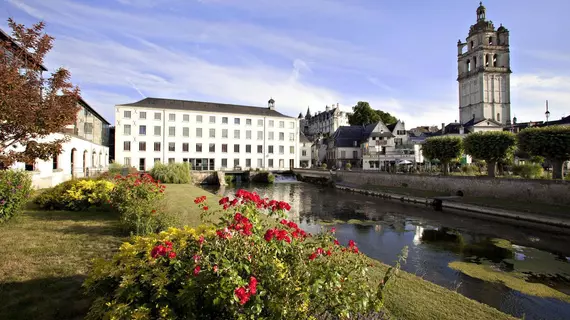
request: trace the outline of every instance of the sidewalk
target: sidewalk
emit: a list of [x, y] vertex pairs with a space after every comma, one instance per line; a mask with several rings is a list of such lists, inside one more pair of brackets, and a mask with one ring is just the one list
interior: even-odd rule
[[[462, 210], [513, 219], [545, 224], [562, 227], [570, 228], [570, 206], [564, 206], [552, 204], [540, 203], [527, 203], [516, 201], [516, 199], [501, 199], [474, 197], [467, 196], [451, 199], [444, 199], [441, 207]], [[428, 190], [421, 190], [402, 187], [370, 186], [370, 185], [358, 186], [354, 184], [344, 183], [340, 183], [335, 186], [339, 189], [350, 191], [397, 200], [423, 204], [431, 205], [434, 199], [440, 197], [453, 196], [447, 193]]]

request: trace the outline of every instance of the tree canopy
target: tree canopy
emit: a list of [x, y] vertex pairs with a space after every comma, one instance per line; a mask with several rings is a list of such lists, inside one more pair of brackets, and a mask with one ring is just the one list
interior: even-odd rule
[[465, 152], [470, 155], [475, 159], [484, 160], [487, 162], [488, 175], [491, 177], [495, 176], [496, 163], [512, 157], [516, 143], [516, 138], [514, 134], [510, 132], [502, 131], [499, 132], [493, 131], [491, 132], [482, 132], [470, 134], [463, 140]]
[[349, 125], [366, 125], [374, 123], [381, 121], [387, 125], [392, 124], [397, 122], [397, 119], [389, 113], [379, 110], [374, 110], [368, 102], [360, 101], [353, 108], [353, 113], [349, 117]]
[[16, 161], [31, 162], [38, 158], [44, 160], [48, 160], [61, 152], [62, 144], [67, 138], [47, 139], [51, 134], [63, 132], [66, 126], [74, 122], [79, 108], [77, 104], [79, 97], [79, 89], [71, 84], [69, 71], [63, 68], [59, 68], [46, 79], [42, 77], [43, 62], [46, 55], [52, 48], [54, 38], [42, 32], [45, 26], [43, 22], [35, 24], [29, 29], [9, 18], [9, 25], [12, 30], [12, 41], [0, 42], [0, 163], [9, 166]]
[[521, 131], [517, 136], [518, 146], [520, 150], [534, 156], [542, 156], [551, 162], [553, 166], [553, 179], [562, 179], [562, 167], [565, 160], [570, 160], [570, 127], [560, 126], [548, 126], [550, 127], [534, 128], [528, 128]]
[[452, 160], [456, 159], [462, 154], [463, 148], [462, 139], [458, 137], [433, 137], [425, 140], [424, 144], [422, 146], [422, 151], [425, 158], [432, 160], [439, 160], [443, 164], [444, 168], [444, 174], [447, 175], [449, 170], [449, 164]]

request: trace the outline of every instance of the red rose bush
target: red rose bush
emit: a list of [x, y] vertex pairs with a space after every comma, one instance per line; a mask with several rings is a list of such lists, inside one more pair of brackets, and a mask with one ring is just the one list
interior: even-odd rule
[[[123, 245], [111, 261], [98, 260], [83, 286], [95, 299], [87, 319], [349, 319], [376, 314], [383, 309], [383, 291], [390, 277], [390, 273], [379, 283], [373, 283], [370, 273], [370, 260], [359, 252], [356, 242], [352, 241], [345, 247], [334, 237], [334, 230], [312, 235], [303, 230], [294, 222], [285, 219], [290, 204], [262, 198], [255, 193], [239, 190], [233, 199], [223, 197], [219, 202], [223, 210], [220, 218], [214, 223], [209, 223], [196, 228], [172, 229], [144, 237], [136, 237]], [[197, 197], [194, 202], [202, 209], [203, 222], [219, 216], [205, 205], [206, 197]]]

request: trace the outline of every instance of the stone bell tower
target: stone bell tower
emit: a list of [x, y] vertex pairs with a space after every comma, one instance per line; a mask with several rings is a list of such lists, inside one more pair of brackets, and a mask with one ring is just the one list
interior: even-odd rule
[[510, 124], [511, 113], [510, 108], [510, 78], [509, 31], [501, 25], [496, 31], [492, 21], [486, 20], [486, 9], [481, 2], [476, 11], [477, 20], [475, 24], [471, 25], [466, 42], [458, 41], [458, 70], [460, 123], [464, 124], [472, 120], [476, 123], [483, 120], [490, 119], [505, 125]]

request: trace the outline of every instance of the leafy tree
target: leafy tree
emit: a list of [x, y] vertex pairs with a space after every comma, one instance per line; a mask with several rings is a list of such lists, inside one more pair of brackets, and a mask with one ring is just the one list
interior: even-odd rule
[[422, 150], [424, 157], [433, 160], [437, 159], [443, 164], [444, 170], [443, 169], [444, 175], [447, 175], [449, 171], [449, 163], [460, 156], [463, 148], [462, 143], [462, 139], [458, 137], [433, 137], [426, 139], [422, 147]]
[[553, 179], [562, 179], [562, 168], [565, 161], [570, 160], [570, 127], [558, 126], [548, 126], [550, 127], [534, 128], [527, 128], [520, 132], [517, 137], [520, 150], [534, 156], [540, 156], [546, 158], [553, 166]]
[[370, 106], [368, 102], [359, 101], [356, 106], [353, 107], [353, 113], [349, 117], [349, 125], [366, 125], [370, 124], [375, 123], [381, 120], [380, 115], [374, 110]]
[[495, 170], [497, 163], [508, 162], [508, 158], [512, 158], [516, 143], [516, 136], [510, 132], [502, 131], [500, 132], [494, 132], [474, 133], [467, 136], [463, 141], [465, 150], [465, 152], [473, 157], [472, 158], [485, 160], [487, 164], [488, 177], [495, 177]]
[[70, 83], [70, 72], [63, 68], [59, 68], [46, 79], [42, 78], [42, 65], [45, 55], [52, 49], [53, 37], [42, 33], [44, 26], [43, 22], [35, 24], [29, 29], [9, 18], [9, 25], [12, 30], [12, 41], [0, 42], [0, 161], [4, 166], [8, 166], [17, 161], [26, 162], [31, 162], [38, 158], [44, 160], [48, 160], [57, 154], [61, 153], [62, 145], [67, 139], [63, 138], [49, 140], [49, 135], [62, 132], [66, 126], [74, 122], [79, 108], [77, 104], [79, 96], [79, 89]]
[[390, 113], [379, 110], [376, 110], [376, 113], [379, 115], [382, 122], [387, 125], [396, 123], [398, 121], [396, 117], [392, 116]]

